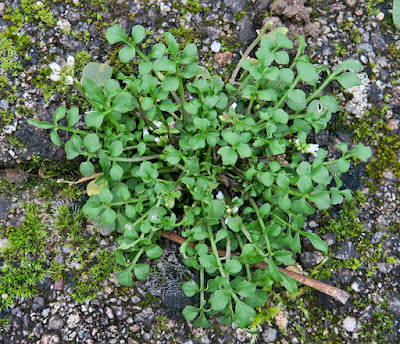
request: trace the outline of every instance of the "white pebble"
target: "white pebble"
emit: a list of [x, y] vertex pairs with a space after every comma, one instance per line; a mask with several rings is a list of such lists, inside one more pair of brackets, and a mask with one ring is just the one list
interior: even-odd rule
[[349, 332], [355, 332], [357, 327], [357, 322], [355, 318], [353, 317], [348, 316], [343, 320], [343, 324], [342, 325], [345, 330]]
[[376, 18], [378, 21], [382, 21], [384, 19], [385, 15], [383, 12], [378, 13], [376, 16]]
[[211, 50], [216, 53], [219, 53], [221, 49], [221, 43], [218, 41], [214, 41], [211, 45]]

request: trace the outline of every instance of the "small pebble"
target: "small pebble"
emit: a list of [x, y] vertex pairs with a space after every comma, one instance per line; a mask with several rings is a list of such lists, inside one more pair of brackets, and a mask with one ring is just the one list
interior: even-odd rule
[[214, 41], [211, 45], [211, 50], [216, 53], [219, 53], [221, 49], [221, 43], [218, 41]]
[[355, 332], [357, 327], [357, 322], [355, 318], [353, 317], [348, 316], [343, 320], [343, 324], [342, 325], [345, 330], [349, 332]]

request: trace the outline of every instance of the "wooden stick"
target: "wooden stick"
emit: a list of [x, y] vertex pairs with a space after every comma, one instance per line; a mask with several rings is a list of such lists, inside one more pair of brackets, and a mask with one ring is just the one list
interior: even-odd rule
[[[280, 271], [292, 277], [297, 281], [321, 292], [337, 300], [343, 304], [346, 303], [350, 296], [347, 292], [332, 286], [286, 269], [281, 267], [277, 267]], [[179, 235], [168, 231], [163, 231], [162, 234], [163, 237], [168, 239], [179, 244], [183, 244], [187, 240]], [[252, 265], [258, 268], [263, 269], [267, 268], [268, 264], [266, 263], [257, 263]], [[226, 252], [222, 250], [218, 250], [219, 256], [224, 257]], [[193, 242], [189, 242], [188, 245], [194, 248], [197, 244]], [[212, 250], [209, 246], [209, 251], [213, 251]]]

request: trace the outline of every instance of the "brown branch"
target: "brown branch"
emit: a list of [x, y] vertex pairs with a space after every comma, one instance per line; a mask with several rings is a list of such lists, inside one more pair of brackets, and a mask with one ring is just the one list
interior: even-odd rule
[[[293, 278], [297, 281], [321, 292], [337, 300], [343, 304], [346, 303], [350, 296], [347, 292], [332, 286], [291, 271], [281, 267], [277, 267], [280, 271], [288, 275]], [[163, 237], [175, 242], [179, 244], [183, 244], [187, 240], [179, 235], [168, 231], [163, 231], [162, 234]], [[258, 268], [263, 269], [267, 268], [268, 264], [266, 263], [257, 263], [252, 265]], [[222, 250], [218, 250], [219, 257], [225, 257], [226, 252]], [[188, 245], [194, 248], [197, 244], [193, 242], [189, 242]], [[209, 247], [209, 251], [213, 250]]]

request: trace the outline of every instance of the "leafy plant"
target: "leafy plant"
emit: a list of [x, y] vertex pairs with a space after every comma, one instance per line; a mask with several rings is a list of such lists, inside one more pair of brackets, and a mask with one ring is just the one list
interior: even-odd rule
[[[81, 81], [73, 78], [73, 84], [92, 105], [92, 109], [84, 115], [86, 130], [73, 128], [80, 120], [79, 108], [60, 106], [54, 114], [54, 123], [28, 119], [29, 123], [43, 129], [51, 129], [51, 139], [55, 145], [62, 146], [57, 130], [64, 130], [73, 134], [64, 145], [68, 160], [83, 157], [80, 168], [84, 180], [92, 179], [87, 188], [90, 197], [82, 210], [105, 234], [114, 232], [120, 245], [115, 258], [125, 269], [116, 276], [123, 286], [133, 286], [133, 275], [140, 281], [149, 277], [149, 266], [143, 258], [158, 259], [163, 253], [157, 242], [163, 231], [179, 231], [187, 240], [181, 245], [180, 252], [187, 266], [200, 271], [200, 282], [190, 281], [181, 286], [188, 297], [200, 294], [200, 307], [188, 306], [182, 311], [185, 318], [196, 326], [210, 327], [206, 315], [221, 315], [220, 322], [247, 329], [252, 323], [257, 309], [267, 301], [267, 291], [276, 283], [295, 293], [297, 287], [295, 280], [278, 269], [280, 265], [294, 265], [293, 254], [301, 251], [301, 237], [308, 238], [316, 249], [326, 251], [328, 245], [315, 234], [302, 230], [307, 216], [351, 198], [351, 190], [343, 190], [340, 176], [349, 169], [352, 156], [366, 162], [372, 151], [361, 144], [350, 152], [344, 142], [336, 145], [343, 155], [338, 159], [327, 158], [327, 151], [307, 141], [309, 134], [325, 128], [333, 113], [339, 109], [334, 96], [320, 94], [330, 82], [336, 80], [345, 88], [360, 84], [355, 72], [361, 69], [360, 63], [353, 60], [344, 62], [331, 72], [328, 67], [312, 64], [308, 56], [302, 55], [307, 44], [300, 35], [297, 53], [291, 63], [288, 51], [294, 47], [283, 27], [266, 34], [265, 27], [246, 53], [258, 46], [254, 58], [243, 57], [230, 82], [224, 82], [219, 76], [211, 75], [197, 64], [197, 47], [189, 43], [183, 50], [169, 32], [164, 34], [165, 43], [156, 43], [147, 56], [137, 46], [145, 37], [145, 29], [140, 25], [133, 27], [131, 38], [117, 25], [107, 29], [106, 38], [110, 44], [123, 44], [119, 51], [120, 62], [127, 63], [137, 56], [140, 60], [137, 73], [126, 75], [114, 71], [107, 64], [89, 63], [83, 70]], [[73, 72], [70, 65], [65, 68], [53, 66], [53, 72], [70, 83]], [[254, 270], [250, 267], [256, 263], [268, 263], [268, 268]], [[244, 70], [239, 81], [235, 80], [240, 68]]]
[[400, 27], [400, 1], [398, 0], [393, 0], [393, 18], [394, 24], [398, 27]]

